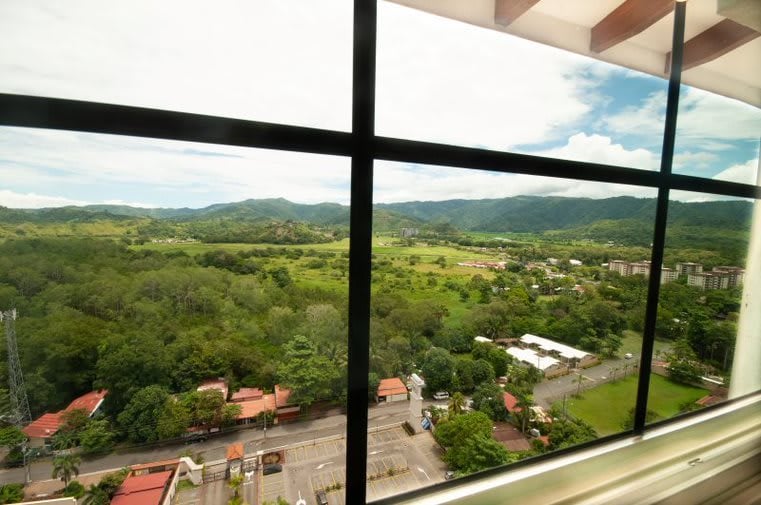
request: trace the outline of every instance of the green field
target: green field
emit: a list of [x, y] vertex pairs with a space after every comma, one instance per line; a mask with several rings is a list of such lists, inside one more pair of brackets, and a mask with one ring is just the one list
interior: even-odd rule
[[[637, 376], [631, 375], [624, 379], [597, 387], [584, 392], [581, 398], [573, 398], [568, 400], [568, 409], [571, 414], [591, 424], [601, 436], [611, 435], [622, 431], [621, 425], [625, 420], [630, 409], [635, 406], [637, 389]], [[651, 379], [648, 409], [657, 413], [661, 419], [672, 417], [679, 412], [679, 406], [689, 402], [693, 402], [708, 394], [707, 390], [700, 388], [678, 384], [656, 374], [652, 374]]]

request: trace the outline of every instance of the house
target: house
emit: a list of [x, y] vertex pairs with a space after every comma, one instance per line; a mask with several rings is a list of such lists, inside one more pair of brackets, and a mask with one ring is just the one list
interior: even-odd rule
[[91, 418], [99, 413], [105, 398], [109, 392], [103, 389], [87, 393], [73, 400], [65, 409], [55, 413], [46, 413], [22, 429], [22, 431], [30, 438], [30, 447], [42, 447], [51, 443], [52, 437], [56, 434], [63, 422], [64, 413], [76, 410], [82, 410]]
[[594, 355], [567, 345], [559, 343], [549, 339], [529, 334], [524, 334], [520, 339], [521, 343], [527, 347], [538, 350], [541, 354], [554, 357], [570, 368], [587, 368], [599, 363], [599, 359]]
[[197, 391], [216, 390], [220, 391], [223, 395], [223, 399], [227, 400], [228, 396], [228, 386], [227, 381], [223, 378], [216, 379], [209, 379], [203, 382], [197, 387]]
[[264, 412], [270, 412], [275, 413], [277, 409], [276, 402], [274, 394], [263, 394], [260, 398], [232, 402], [231, 404], [241, 406], [241, 412], [236, 419], [237, 424], [249, 424], [257, 422], [258, 416]]
[[111, 505], [169, 505], [174, 490], [170, 490], [170, 485], [174, 482], [176, 487], [176, 479], [173, 479], [174, 471], [169, 470], [155, 473], [150, 473], [143, 475], [132, 475], [128, 476], [117, 490], [111, 501]]
[[235, 403], [263, 399], [263, 391], [258, 388], [240, 388], [237, 392], [233, 393], [230, 400]]
[[505, 408], [509, 414], [520, 413], [524, 410], [517, 406], [519, 400], [515, 396], [508, 392], [503, 392], [503, 399]]
[[518, 347], [510, 347], [505, 351], [519, 361], [527, 365], [532, 366], [542, 371], [543, 375], [547, 378], [568, 374], [568, 367], [557, 359], [549, 356], [544, 356], [531, 349], [527, 349]]
[[380, 403], [381, 401], [386, 402], [404, 401], [408, 400], [408, 391], [404, 383], [399, 378], [395, 377], [393, 378], [387, 378], [380, 381], [376, 394], [376, 402]]
[[276, 384], [274, 388], [274, 393], [277, 418], [278, 422], [288, 421], [297, 419], [300, 414], [300, 406], [289, 403], [290, 398], [292, 391], [286, 388], [281, 388], [279, 384]]

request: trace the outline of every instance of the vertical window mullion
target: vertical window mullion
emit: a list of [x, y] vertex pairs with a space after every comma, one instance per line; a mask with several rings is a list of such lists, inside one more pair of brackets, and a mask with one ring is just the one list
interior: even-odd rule
[[354, 0], [353, 52], [352, 154], [350, 216], [349, 316], [346, 470], [346, 503], [359, 504], [366, 502], [366, 466], [367, 448], [369, 348], [371, 272], [373, 159], [374, 159], [375, 62], [377, 11], [376, 0]]
[[654, 347], [655, 331], [658, 309], [661, 275], [664, 253], [670, 189], [676, 129], [682, 66], [686, 3], [678, 0], [675, 4], [671, 67], [668, 91], [660, 172], [661, 180], [658, 195], [651, 256], [651, 261], [639, 377], [633, 432], [640, 433], [644, 432], [650, 383], [651, 365]]

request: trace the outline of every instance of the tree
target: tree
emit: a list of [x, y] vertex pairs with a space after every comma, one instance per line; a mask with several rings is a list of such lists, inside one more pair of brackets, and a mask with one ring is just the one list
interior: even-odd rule
[[15, 426], [9, 426], [0, 428], [0, 445], [9, 449], [16, 447], [23, 443], [27, 438], [25, 434], [21, 430]]
[[423, 364], [421, 368], [426, 382], [427, 390], [433, 392], [451, 389], [452, 383], [452, 377], [455, 370], [455, 360], [447, 350], [433, 347], [426, 353]]
[[277, 376], [282, 386], [292, 390], [290, 400], [294, 403], [305, 406], [311, 405], [314, 401], [331, 397], [333, 383], [339, 376], [339, 372], [329, 359], [319, 354], [315, 344], [304, 336], [298, 335], [282, 347], [282, 360], [277, 369]]
[[147, 442], [155, 442], [158, 438], [156, 423], [163, 411], [170, 394], [162, 386], [152, 385], [137, 391], [121, 413], [117, 418], [119, 425], [130, 441], [138, 443]]
[[490, 362], [484, 359], [477, 359], [472, 362], [472, 377], [474, 386], [478, 386], [485, 383], [490, 383], [494, 381], [495, 377], [495, 373], [494, 368]]
[[490, 468], [506, 464], [517, 459], [506, 450], [504, 446], [489, 436], [481, 433], [466, 438], [461, 447], [453, 448], [448, 451], [444, 458], [447, 463], [455, 469], [464, 474], [468, 474]]
[[83, 505], [110, 505], [110, 498], [107, 492], [98, 485], [92, 483], [87, 490], [83, 501]]
[[487, 415], [481, 412], [470, 412], [439, 423], [434, 435], [439, 443], [444, 447], [449, 449], [456, 446], [461, 446], [465, 439], [472, 435], [483, 434], [491, 437], [492, 427], [492, 422]]
[[85, 428], [80, 433], [80, 444], [85, 453], [104, 453], [110, 451], [114, 444], [115, 434], [111, 431], [109, 422], [103, 418], [98, 420], [91, 420]]
[[76, 499], [82, 498], [85, 493], [85, 489], [83, 485], [77, 480], [73, 480], [68, 484], [64, 490], [64, 497], [72, 497]]
[[459, 392], [455, 392], [451, 397], [448, 404], [448, 409], [450, 417], [453, 417], [462, 413], [465, 407], [465, 398], [463, 394]]
[[506, 420], [507, 413], [504, 402], [504, 392], [497, 384], [491, 383], [484, 383], [476, 388], [472, 396], [473, 406], [474, 409], [485, 414], [492, 420]]
[[233, 496], [230, 501], [231, 504], [236, 499], [238, 504], [241, 502], [240, 495], [240, 490], [242, 486], [244, 481], [244, 476], [241, 474], [239, 474], [229, 478], [228, 485], [233, 492]]
[[72, 476], [78, 476], [79, 472], [79, 465], [82, 461], [78, 456], [69, 454], [54, 457], [52, 464], [53, 464], [52, 478], [60, 478], [64, 483], [67, 486]]
[[189, 412], [192, 426], [218, 427], [222, 425], [225, 419], [225, 409], [226, 403], [224, 398], [222, 392], [216, 389], [209, 389], [200, 391], [193, 391], [185, 394], [182, 401], [183, 405]]
[[[625, 419], [621, 424], [622, 429], [626, 431], [632, 430], [634, 428], [635, 414], [635, 407], [629, 408], [629, 410]], [[647, 409], [646, 414], [645, 423], [650, 424], [660, 419], [661, 417], [658, 413], [650, 409]]]
[[24, 497], [23, 484], [17, 483], [11, 483], [0, 486], [0, 504], [8, 504], [19, 503], [23, 501]]
[[531, 408], [533, 405], [533, 399], [532, 395], [526, 394], [520, 394], [517, 396], [516, 411], [520, 419], [521, 425], [521, 431], [525, 434], [528, 422], [530, 418], [531, 414]]
[[173, 397], [169, 397], [166, 402], [158, 418], [156, 426], [156, 433], [159, 439], [168, 439], [177, 438], [183, 435], [190, 426], [190, 413], [187, 407]]
[[572, 446], [596, 439], [598, 435], [591, 426], [582, 420], [574, 420], [564, 419], [552, 423], [548, 436], [550, 441], [549, 448], [555, 450]]

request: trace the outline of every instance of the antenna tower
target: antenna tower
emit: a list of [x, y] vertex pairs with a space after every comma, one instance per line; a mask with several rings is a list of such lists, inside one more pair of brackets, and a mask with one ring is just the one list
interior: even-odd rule
[[0, 321], [5, 321], [5, 333], [7, 346], [8, 360], [8, 368], [9, 390], [11, 413], [11, 422], [20, 429], [31, 422], [31, 415], [18, 352], [15, 330], [15, 321], [17, 314], [16, 309], [12, 309], [0, 313]]

